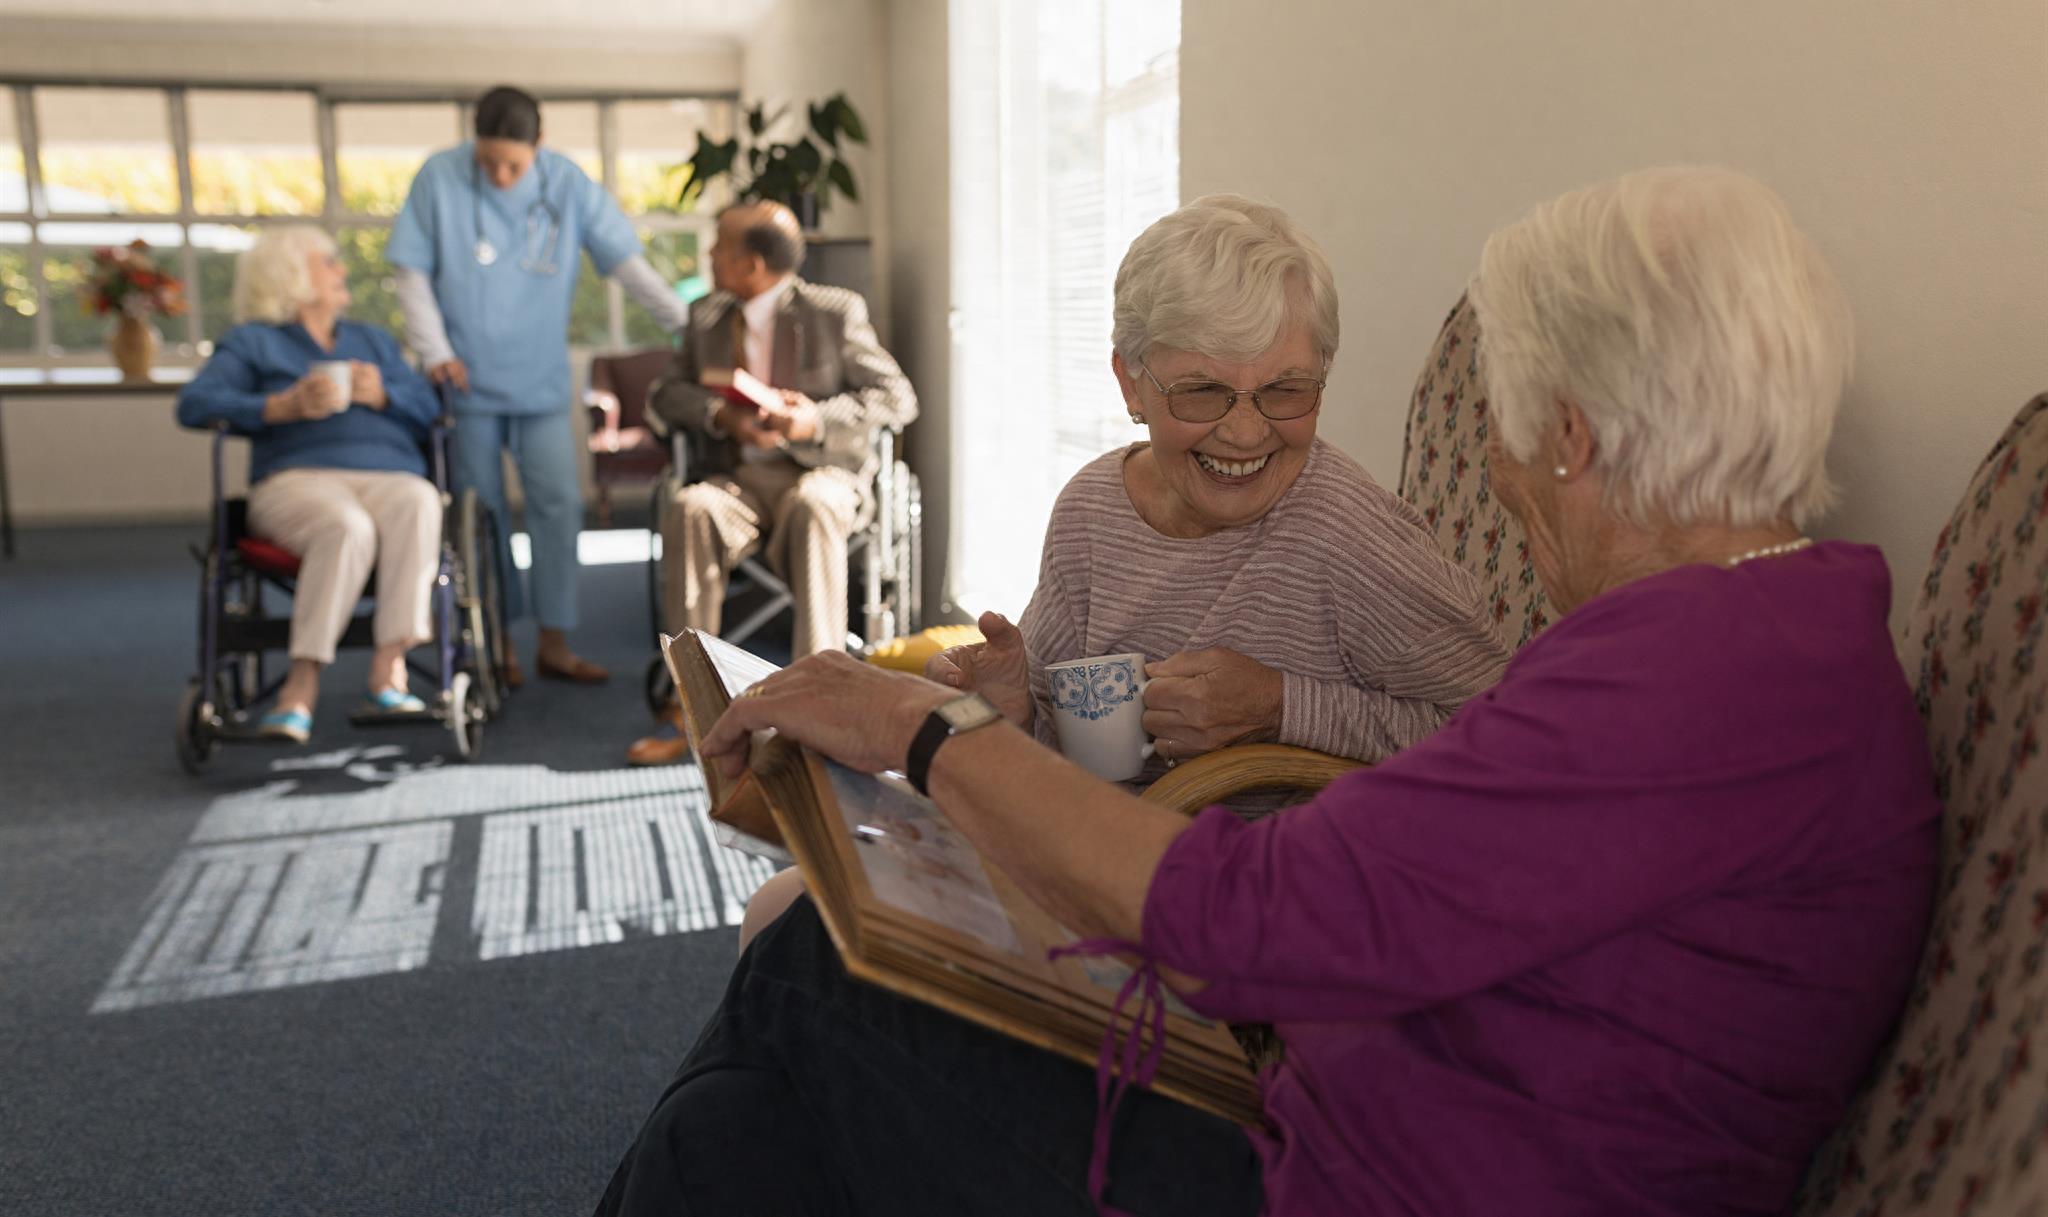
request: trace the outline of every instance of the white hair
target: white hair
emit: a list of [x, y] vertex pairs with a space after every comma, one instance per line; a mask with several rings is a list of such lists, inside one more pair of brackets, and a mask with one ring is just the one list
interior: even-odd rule
[[1280, 340], [1289, 323], [1306, 322], [1323, 363], [1335, 357], [1339, 337], [1337, 296], [1332, 273], [1320, 248], [1283, 210], [1239, 196], [1215, 193], [1190, 202], [1153, 223], [1131, 243], [1115, 279], [1113, 346], [1129, 364], [1158, 344], [1238, 363], [1252, 361]]
[[1853, 326], [1846, 299], [1816, 247], [1797, 229], [1779, 196], [1747, 175], [1719, 168], [1674, 167], [1641, 171], [1561, 196], [1489, 238], [1469, 294], [1479, 319], [1479, 354], [1501, 441], [1516, 460], [1531, 461], [1559, 400], [1577, 404], [1591, 424], [1611, 510], [1634, 523], [1761, 525], [1786, 517], [1802, 526], [1834, 501], [1824, 456], [1853, 360]]
[[237, 261], [232, 298], [233, 313], [237, 322], [285, 323], [296, 319], [301, 308], [313, 299], [314, 291], [308, 261], [311, 254], [335, 252], [334, 240], [324, 230], [312, 225], [295, 224], [269, 228]]

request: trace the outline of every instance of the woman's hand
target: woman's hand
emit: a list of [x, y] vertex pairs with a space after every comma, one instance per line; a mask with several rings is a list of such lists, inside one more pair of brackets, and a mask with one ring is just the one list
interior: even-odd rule
[[1036, 710], [1029, 682], [1028, 657], [1021, 632], [1001, 614], [987, 611], [977, 621], [985, 642], [946, 648], [926, 663], [925, 678], [963, 692], [977, 692], [1000, 710], [1008, 721], [1026, 731], [1031, 729]]
[[768, 727], [853, 769], [868, 773], [900, 767], [906, 762], [910, 744], [931, 710], [959, 693], [915, 676], [870, 665], [841, 652], [824, 652], [807, 657], [753, 686], [731, 703], [702, 743], [703, 759], [731, 778], [745, 769], [752, 732]]
[[1211, 648], [1179, 653], [1146, 667], [1150, 682], [1144, 691], [1144, 729], [1153, 737], [1158, 756], [1180, 761], [1236, 743], [1270, 740], [1279, 734], [1285, 680], [1280, 672], [1227, 648]]
[[377, 365], [364, 361], [351, 361], [352, 393], [354, 401], [374, 409], [384, 410], [388, 403], [388, 396], [381, 375], [381, 371]]
[[427, 375], [436, 385], [447, 384], [461, 392], [467, 392], [470, 387], [466, 365], [459, 359], [452, 358], [427, 368]]
[[347, 408], [346, 394], [329, 377], [316, 373], [310, 373], [288, 388], [266, 398], [263, 413], [264, 422], [272, 424], [317, 420], [328, 417]]

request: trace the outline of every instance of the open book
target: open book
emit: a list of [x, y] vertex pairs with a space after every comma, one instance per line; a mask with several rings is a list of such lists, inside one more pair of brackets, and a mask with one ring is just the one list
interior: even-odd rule
[[[717, 637], [692, 629], [675, 636], [661, 635], [661, 649], [681, 702], [683, 729], [693, 752], [701, 757], [701, 742], [730, 702], [751, 685], [780, 669], [776, 665]], [[752, 773], [730, 782], [713, 766], [702, 767], [720, 844], [788, 863], [794, 859], [782, 846], [780, 833]]]
[[[747, 775], [733, 783], [707, 772], [714, 799], [764, 804], [781, 840], [793, 856], [850, 974], [1019, 1039], [1090, 1065], [1096, 1062], [1119, 990], [1130, 976], [1129, 966], [1112, 957], [1048, 957], [1048, 951], [1077, 937], [1032, 902], [1005, 874], [982, 858], [936, 807], [895, 774], [861, 775], [768, 732], [756, 738]], [[1261, 1109], [1256, 1081], [1227, 1025], [1201, 1017], [1169, 995], [1164, 1048], [1152, 1089], [1246, 1125], [1257, 1125]], [[691, 632], [664, 643], [684, 704], [693, 744], [765, 663], [722, 656], [730, 646]], [[730, 825], [735, 815], [714, 801], [713, 818]], [[1120, 1028], [1129, 1028], [1135, 1002], [1128, 1004]]]

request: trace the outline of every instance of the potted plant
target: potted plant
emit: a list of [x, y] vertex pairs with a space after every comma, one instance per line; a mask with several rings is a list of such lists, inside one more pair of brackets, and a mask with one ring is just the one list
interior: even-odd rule
[[744, 135], [720, 142], [700, 130], [697, 148], [688, 162], [678, 168], [678, 208], [692, 210], [710, 182], [721, 176], [729, 176], [735, 201], [773, 199], [789, 205], [805, 229], [815, 228], [835, 189], [853, 202], [860, 196], [841, 143], [867, 144], [864, 124], [843, 92], [806, 106], [808, 125], [792, 139], [776, 140], [769, 138], [790, 114], [787, 106], [770, 115], [761, 101], [744, 110]]
[[178, 316], [186, 311], [183, 281], [160, 269], [145, 241], [138, 239], [121, 248], [104, 247], [94, 251], [85, 307], [98, 317], [118, 313], [118, 320], [108, 348], [126, 383], [148, 382], [159, 342], [155, 329], [144, 320], [151, 315]]

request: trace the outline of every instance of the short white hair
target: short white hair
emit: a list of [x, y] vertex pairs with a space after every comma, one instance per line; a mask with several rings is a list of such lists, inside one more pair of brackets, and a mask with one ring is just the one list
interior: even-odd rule
[[1585, 412], [1597, 444], [1596, 466], [1606, 474], [1610, 509], [1636, 524], [1759, 526], [1785, 517], [1802, 526], [1834, 501], [1824, 456], [1853, 361], [1853, 326], [1847, 301], [1828, 266], [1773, 191], [1745, 174], [1720, 168], [1674, 167], [1641, 171], [1561, 196], [1489, 238], [1469, 294], [1479, 319], [1479, 355], [1501, 442], [1516, 460], [1532, 461], [1557, 401], [1570, 401]]
[[1250, 362], [1274, 345], [1291, 323], [1306, 322], [1320, 358], [1326, 365], [1336, 354], [1339, 333], [1337, 295], [1331, 270], [1320, 248], [1283, 210], [1236, 195], [1218, 194], [1201, 197], [1154, 222], [1131, 243], [1115, 279], [1113, 346], [1128, 364], [1137, 362], [1156, 344], [1194, 352], [1232, 363]]
[[303, 307], [314, 298], [314, 289], [308, 266], [309, 255], [334, 253], [335, 243], [329, 234], [314, 225], [293, 224], [267, 229], [252, 247], [242, 253], [237, 262], [232, 301], [236, 321], [281, 324], [295, 320]]

